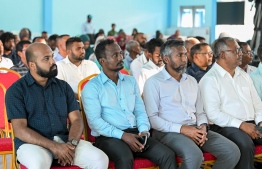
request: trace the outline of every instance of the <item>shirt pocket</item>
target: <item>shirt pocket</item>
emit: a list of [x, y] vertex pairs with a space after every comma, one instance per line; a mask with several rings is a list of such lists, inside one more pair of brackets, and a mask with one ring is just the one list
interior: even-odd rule
[[133, 94], [131, 95], [127, 95], [127, 100], [126, 98], [127, 102], [127, 106], [130, 111], [133, 112], [135, 107], [135, 95]]

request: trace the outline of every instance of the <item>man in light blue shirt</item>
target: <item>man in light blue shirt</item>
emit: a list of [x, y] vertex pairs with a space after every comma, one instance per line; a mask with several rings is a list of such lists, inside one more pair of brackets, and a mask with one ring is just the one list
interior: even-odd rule
[[262, 100], [262, 63], [261, 65], [262, 59], [262, 45], [260, 45], [257, 51], [257, 54], [260, 60], [260, 65], [259, 63], [258, 69], [257, 69], [253, 72], [250, 74], [251, 79], [252, 79], [257, 92], [261, 100]]
[[152, 76], [146, 81], [143, 92], [146, 109], [152, 128], [154, 129], [153, 136], [155, 138], [169, 147], [182, 159], [181, 169], [195, 169], [200, 168], [203, 159], [202, 150], [210, 153], [217, 157], [217, 159], [212, 168], [215, 169], [223, 169], [221, 168], [233, 169], [237, 163], [240, 157], [240, 152], [237, 146], [231, 141], [217, 133], [208, 130], [208, 122], [207, 117], [203, 109], [203, 105], [197, 82], [192, 76], [185, 74], [187, 63], [187, 52], [183, 41], [170, 40], [163, 44], [160, 51], [163, 60], [166, 65], [162, 71]]
[[[135, 79], [131, 76], [124, 75], [118, 72], [123, 68], [123, 52], [119, 46], [119, 45], [108, 39], [100, 42], [96, 48], [95, 53], [97, 59], [102, 66], [103, 70], [99, 75], [86, 84], [82, 92], [82, 98], [85, 111], [89, 125], [92, 131], [91, 134], [96, 137], [95, 145], [102, 150], [108, 155], [109, 159], [113, 161], [116, 169], [132, 169], [134, 157], [141, 157], [150, 159], [151, 161], [160, 166], [161, 169], [175, 169], [176, 165], [175, 160], [175, 154], [169, 148], [153, 139], [149, 137], [150, 124], [148, 119], [142, 99], [140, 95], [139, 89]], [[146, 145], [141, 144], [138, 140], [138, 138], [143, 136], [148, 137]]]

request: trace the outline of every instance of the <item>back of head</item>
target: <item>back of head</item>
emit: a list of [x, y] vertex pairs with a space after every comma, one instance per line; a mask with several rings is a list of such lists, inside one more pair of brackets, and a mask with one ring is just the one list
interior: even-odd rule
[[176, 40], [171, 40], [167, 41], [162, 45], [160, 51], [162, 59], [164, 56], [168, 56], [170, 57], [172, 53], [173, 52], [171, 48], [174, 47], [176, 48], [181, 46], [185, 46], [184, 41]]
[[135, 47], [138, 43], [138, 42], [134, 40], [130, 40], [126, 45], [126, 50], [130, 53], [131, 52], [133, 47]]
[[234, 38], [228, 37], [222, 37], [224, 38], [220, 38], [215, 41], [214, 48], [214, 58], [217, 58], [215, 59], [219, 58], [220, 53], [223, 49], [224, 51], [225, 49], [228, 45], [227, 46], [227, 41], [235, 41]]
[[160, 39], [152, 38], [154, 39], [152, 39], [146, 43], [145, 48], [149, 53], [153, 53], [155, 51], [155, 47], [161, 47], [162, 46], [164, 42]]
[[221, 32], [218, 38], [219, 39], [225, 37], [230, 37], [229, 33], [225, 32]]
[[20, 52], [18, 51], [22, 52], [23, 48], [24, 45], [27, 44], [31, 44], [31, 42], [27, 40], [23, 40], [19, 42], [16, 46], [16, 52]]
[[193, 54], [200, 52], [201, 48], [201, 47], [206, 46], [210, 46], [206, 43], [199, 43], [197, 44], [196, 44], [193, 46], [192, 47], [190, 50], [190, 54], [191, 58], [194, 58], [193, 56], [195, 55]]
[[205, 41], [205, 38], [201, 36], [195, 36], [194, 38], [198, 39], [200, 42], [203, 41]]
[[194, 45], [201, 42], [197, 39], [192, 37], [191, 38], [187, 38], [185, 41], [185, 45], [186, 47], [191, 44], [192, 45]]
[[71, 38], [67, 39], [66, 44], [66, 50], [70, 50], [72, 46], [73, 43], [76, 42], [82, 42], [82, 40], [78, 37], [69, 37]]
[[1, 40], [3, 44], [8, 41], [12, 39], [15, 40], [15, 38], [14, 34], [13, 34], [10, 32], [6, 32], [4, 33], [0, 36], [0, 40]]
[[38, 36], [39, 37], [34, 37], [33, 42], [32, 40], [33, 43], [38, 42], [40, 42], [44, 40], [44, 41], [46, 40], [42, 37]]
[[115, 43], [114, 40], [109, 39], [105, 39], [105, 40], [100, 41], [100, 43], [96, 46], [95, 53], [96, 56], [98, 61], [102, 58], [106, 58], [106, 52], [105, 54], [106, 50], [106, 46], [111, 44]]

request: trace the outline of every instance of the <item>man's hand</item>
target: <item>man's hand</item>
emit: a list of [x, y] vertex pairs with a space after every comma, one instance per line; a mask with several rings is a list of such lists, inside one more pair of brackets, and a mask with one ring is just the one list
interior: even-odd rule
[[257, 130], [256, 130], [255, 126], [257, 125], [250, 123], [242, 122], [239, 128], [249, 135], [252, 139], [256, 139], [262, 137], [262, 134]]
[[67, 142], [69, 143], [65, 143], [59, 144], [61, 143], [55, 143], [55, 145], [51, 150], [54, 155], [58, 158], [58, 163], [59, 163], [63, 166], [65, 166], [67, 164], [72, 165], [74, 160], [75, 150], [75, 145], [74, 147], [71, 143]]
[[144, 136], [148, 137], [148, 134], [144, 132], [142, 132], [137, 135], [140, 137]]
[[206, 139], [206, 129], [205, 131], [201, 129], [195, 128], [197, 127], [189, 126], [182, 126], [180, 132], [185, 135], [192, 139], [196, 144], [201, 146], [205, 143]]
[[[142, 151], [144, 147], [137, 139], [139, 136], [135, 134], [127, 133], [123, 132], [125, 133], [123, 134], [121, 139], [126, 143], [127, 143], [132, 150], [132, 151], [137, 152], [142, 152]], [[144, 132], [143, 136], [145, 134]]]
[[196, 127], [200, 130], [204, 131], [205, 133], [202, 138], [203, 139], [199, 141], [199, 146], [200, 144], [201, 148], [208, 139], [206, 136], [207, 136], [207, 132], [206, 134], [207, 128], [205, 127], [208, 127], [204, 124], [200, 125], [199, 127]]

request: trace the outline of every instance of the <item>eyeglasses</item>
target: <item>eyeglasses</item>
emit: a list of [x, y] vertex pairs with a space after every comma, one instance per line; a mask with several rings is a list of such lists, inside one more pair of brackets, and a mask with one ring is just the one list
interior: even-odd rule
[[254, 51], [245, 51], [247, 52], [242, 51], [243, 54], [250, 54], [254, 55]]
[[209, 55], [213, 55], [213, 54], [212, 50], [211, 52], [198, 53], [195, 54], [198, 54]]
[[236, 50], [225, 50], [222, 52], [231, 52], [229, 51], [234, 52], [238, 55], [240, 52], [243, 53], [242, 50], [242, 48], [236, 48]]

